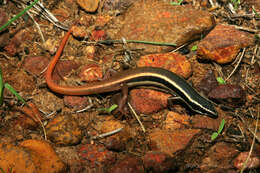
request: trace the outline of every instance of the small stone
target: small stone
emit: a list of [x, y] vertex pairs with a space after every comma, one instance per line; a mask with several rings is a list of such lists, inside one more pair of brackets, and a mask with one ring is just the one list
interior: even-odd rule
[[59, 46], [60, 42], [61, 41], [53, 38], [51, 38], [47, 39], [44, 43], [43, 46], [46, 50], [50, 52], [51, 55], [54, 55], [56, 52]]
[[99, 4], [99, 0], [77, 0], [78, 5], [82, 8], [87, 12], [95, 12], [97, 9]]
[[[235, 167], [239, 170], [241, 170], [243, 168], [244, 164], [246, 161], [248, 157], [249, 153], [250, 152], [242, 152], [234, 159], [233, 164], [234, 162], [234, 167]], [[257, 155], [251, 154], [247, 162], [247, 163], [244, 168], [247, 169], [247, 168], [250, 169], [259, 168], [260, 166], [260, 161], [259, 157], [255, 156]]]
[[48, 58], [47, 58], [43, 56], [29, 56], [31, 57], [26, 57], [23, 64], [23, 68], [30, 73], [35, 75], [37, 76], [41, 75], [41, 74], [46, 67], [47, 67], [49, 62]]
[[110, 151], [106, 150], [106, 148], [100, 145], [84, 144], [86, 145], [81, 145], [78, 151], [81, 161], [87, 164], [89, 164], [89, 166], [93, 168], [96, 167], [103, 167], [107, 165], [112, 165], [116, 160], [116, 154]]
[[119, 121], [113, 118], [108, 117], [103, 121], [99, 121], [101, 122], [97, 123], [96, 128], [97, 130], [101, 131], [102, 135], [103, 133], [107, 133], [121, 128], [124, 128], [119, 132], [109, 136], [102, 140], [102, 142], [105, 146], [107, 149], [115, 151], [121, 151], [125, 150], [126, 147], [128, 142], [132, 137], [133, 139], [133, 134], [130, 132], [134, 130], [132, 130], [127, 126], [123, 124]]
[[75, 37], [81, 38], [85, 38], [89, 36], [89, 32], [86, 28], [85, 26], [78, 26], [74, 25], [73, 27], [72, 25], [72, 31], [73, 29], [72, 35]]
[[108, 172], [109, 173], [131, 173], [144, 172], [143, 163], [142, 165], [142, 160], [136, 157], [133, 157], [129, 156], [119, 161], [113, 166], [112, 167]]
[[224, 117], [220, 116], [216, 119], [212, 119], [212, 118], [206, 116], [196, 115], [191, 117], [191, 124], [193, 128], [206, 129], [211, 129], [215, 131], [217, 131], [221, 122], [223, 118]]
[[209, 93], [209, 92], [218, 86], [218, 83], [214, 74], [212, 70], [209, 70], [202, 80], [200, 82], [198, 86], [197, 85], [198, 90], [204, 94], [206, 97]]
[[78, 96], [64, 96], [63, 101], [64, 101], [64, 105], [70, 108], [74, 108], [78, 110], [84, 108], [88, 105], [88, 101], [86, 97]]
[[245, 93], [242, 87], [238, 85], [227, 84], [225, 85], [220, 85], [213, 89], [208, 95], [209, 98], [212, 99], [216, 100], [220, 102], [228, 103], [229, 106], [236, 107], [244, 103], [245, 99]]
[[95, 64], [89, 64], [81, 68], [81, 70], [79, 74], [79, 76], [81, 80], [81, 81], [85, 81], [90, 82], [97, 81], [101, 79], [102, 79], [103, 75], [102, 69], [99, 65]]
[[211, 147], [205, 155], [200, 166], [201, 172], [210, 172], [210, 170], [213, 170], [218, 169], [223, 170], [220, 172], [228, 172], [227, 169], [229, 169], [233, 168], [233, 165], [229, 163], [231, 163], [233, 157], [237, 154], [238, 154], [238, 150], [237, 150], [233, 147], [227, 144], [228, 143], [220, 142], [222, 143], [217, 143], [217, 144]]
[[176, 151], [182, 150], [186, 148], [190, 141], [194, 136], [195, 135], [201, 131], [198, 129], [181, 129], [173, 131], [165, 130], [157, 130], [159, 129], [155, 130], [151, 133], [149, 135], [151, 142], [151, 146], [152, 150], [163, 152], [171, 156], [173, 156]]
[[173, 130], [183, 128], [188, 125], [189, 125], [190, 118], [191, 117], [185, 114], [183, 115], [184, 114], [179, 114], [175, 112], [169, 112], [167, 115], [166, 119], [164, 123], [163, 129], [169, 130]]
[[10, 56], [14, 56], [22, 49], [24, 49], [20, 46], [25, 42], [32, 39], [30, 33], [25, 29], [22, 30], [15, 34], [15, 35], [8, 44], [3, 48], [8, 52], [6, 53]]
[[198, 45], [197, 53], [199, 56], [199, 58], [212, 60], [217, 62], [218, 63], [223, 64], [231, 62], [235, 59], [240, 49], [251, 45], [254, 43], [254, 39], [253, 35], [248, 34], [248, 33], [237, 30], [234, 26], [222, 25], [217, 25]]
[[83, 50], [84, 54], [86, 55], [88, 59], [90, 59], [94, 60], [96, 57], [95, 58], [96, 54], [96, 47], [94, 46], [86, 46]]
[[131, 4], [136, 0], [105, 0], [103, 6], [103, 10], [106, 11], [116, 11], [120, 13], [125, 12], [123, 11], [127, 10], [127, 8], [131, 6]]
[[78, 69], [80, 65], [74, 61], [72, 60], [64, 60], [62, 61], [58, 61], [58, 63], [57, 63], [53, 72], [53, 79], [55, 82], [63, 79], [64, 80], [66, 75], [67, 75], [73, 70], [74, 70]]
[[136, 112], [138, 113], [149, 114], [154, 113], [166, 108], [167, 106], [167, 99], [168, 99], [170, 95], [157, 91], [149, 89], [134, 89], [130, 91], [130, 103], [133, 107]]
[[47, 124], [46, 129], [47, 137], [54, 143], [65, 146], [78, 144], [82, 140], [83, 134], [82, 130], [79, 127], [77, 121], [70, 116], [64, 115], [62, 116], [58, 116], [53, 119]]
[[91, 40], [97, 41], [102, 40], [106, 40], [108, 37], [105, 31], [103, 30], [93, 30], [91, 34]]
[[160, 152], [156, 152], [152, 151], [147, 153], [143, 156], [143, 161], [145, 169], [153, 172], [160, 173], [169, 172], [175, 168], [176, 161], [167, 154]]

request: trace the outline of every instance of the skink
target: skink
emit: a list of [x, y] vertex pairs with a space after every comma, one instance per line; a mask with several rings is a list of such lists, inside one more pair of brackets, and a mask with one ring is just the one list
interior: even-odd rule
[[120, 90], [124, 84], [128, 87], [145, 86], [150, 86], [157, 87], [173, 95], [176, 95], [190, 107], [194, 111], [198, 113], [207, 115], [213, 118], [217, 118], [218, 115], [211, 101], [202, 96], [182, 78], [170, 71], [161, 68], [149, 67], [141, 67], [125, 71], [106, 80], [99, 82], [93, 82], [86, 85], [80, 86], [61, 86], [55, 83], [52, 78], [52, 74], [56, 64], [58, 62], [59, 58], [72, 31], [71, 28], [66, 34], [63, 39], [59, 48], [58, 49], [56, 54], [50, 63], [47, 69], [46, 74], [46, 82], [49, 88], [53, 91], [60, 94], [69, 95], [88, 95], [108, 92]]

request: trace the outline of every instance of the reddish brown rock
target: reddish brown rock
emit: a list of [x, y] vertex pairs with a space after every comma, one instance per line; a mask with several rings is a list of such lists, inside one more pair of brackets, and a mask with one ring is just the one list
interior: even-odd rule
[[16, 91], [21, 92], [30, 92], [31, 95], [32, 90], [34, 90], [36, 84], [32, 75], [27, 74], [24, 70], [17, 70], [19, 69], [12, 71], [12, 73], [6, 76], [6, 80], [5, 82], [11, 85]]
[[79, 153], [80, 158], [82, 162], [86, 162], [89, 166], [93, 168], [96, 167], [104, 167], [112, 164], [115, 163], [116, 159], [116, 154], [110, 151], [106, 150], [104, 146], [99, 145], [85, 144], [86, 145], [81, 145], [78, 151]]
[[214, 74], [212, 70], [209, 70], [202, 80], [200, 82], [198, 86], [197, 85], [198, 90], [204, 94], [206, 97], [208, 94], [208, 93], [219, 85]]
[[22, 30], [15, 34], [15, 35], [10, 41], [4, 48], [7, 52], [8, 55], [10, 56], [14, 56], [20, 51], [21, 47], [22, 44], [27, 41], [32, 39], [30, 33], [25, 29], [23, 30]]
[[192, 72], [191, 68], [191, 64], [189, 62], [186, 58], [186, 57], [180, 54], [173, 52], [171, 53], [153, 54], [142, 56], [137, 63], [138, 68], [139, 67], [148, 66], [155, 67], [159, 67], [164, 68], [177, 74], [185, 78], [189, 77], [190, 76]]
[[81, 80], [81, 81], [85, 81], [90, 82], [101, 80], [103, 76], [102, 68], [98, 65], [94, 64], [89, 64], [81, 68], [81, 70], [79, 74], [79, 76]]
[[163, 152], [168, 154], [171, 156], [173, 156], [176, 151], [183, 150], [194, 136], [195, 135], [201, 131], [197, 129], [184, 129], [182, 130], [169, 131], [167, 130], [155, 130], [151, 133], [149, 135], [151, 142], [151, 146], [152, 150], [157, 151]]
[[217, 101], [222, 102], [227, 104], [227, 102], [229, 106], [236, 107], [244, 103], [245, 99], [245, 93], [242, 87], [238, 85], [227, 84], [225, 85], [220, 85], [213, 89], [208, 95], [209, 98]]
[[134, 131], [127, 126], [123, 124], [119, 121], [114, 118], [110, 117], [106, 117], [103, 121], [99, 121], [96, 126], [96, 130], [100, 131], [100, 134], [102, 134], [110, 132], [121, 128], [123, 129], [119, 132], [109, 136], [103, 139], [101, 139], [102, 143], [104, 144], [107, 149], [117, 151], [122, 151], [126, 148], [128, 141], [134, 137], [132, 132]]
[[212, 119], [212, 118], [206, 116], [196, 115], [191, 117], [191, 124], [193, 128], [207, 129], [211, 129], [215, 131], [217, 131], [221, 122], [223, 118], [224, 117], [220, 116], [216, 119]]
[[160, 111], [161, 110], [167, 107], [167, 100], [170, 95], [157, 91], [149, 89], [133, 89], [132, 91], [131, 89], [130, 95], [131, 99], [130, 100], [131, 105], [132, 105], [136, 112], [145, 114], [149, 114]]
[[209, 172], [214, 170], [218, 170], [221, 172], [229, 172], [226, 170], [232, 169], [233, 167], [233, 165], [229, 163], [231, 163], [232, 159], [238, 152], [235, 148], [227, 144], [222, 142], [223, 143], [218, 143], [210, 148], [210, 149], [206, 154], [204, 158], [200, 167], [202, 173], [203, 172]]
[[[123, 37], [129, 40], [139, 40], [148, 41], [163, 42], [174, 43], [178, 46], [188, 42], [189, 41], [200, 37], [202, 33], [210, 29], [214, 26], [215, 22], [213, 17], [209, 12], [196, 10], [190, 6], [174, 6], [164, 2], [163, 1], [151, 0], [148, 3], [142, 0], [134, 2], [134, 5], [129, 8], [126, 13], [122, 16], [124, 24], [120, 31], [115, 38], [121, 39]], [[143, 44], [134, 44], [134, 47], [139, 48], [145, 48], [146, 51], [151, 52], [158, 52], [167, 49], [172, 51], [173, 47], [167, 47], [155, 46]]]
[[0, 144], [0, 168], [7, 172], [12, 170], [12, 172], [23, 173], [48, 172], [52, 173], [55, 172], [64, 172], [68, 171], [66, 166], [60, 159], [52, 148], [50, 144], [45, 141], [35, 140], [26, 140], [19, 144], [19, 146], [15, 146], [11, 144]]
[[237, 30], [234, 26], [222, 25], [217, 25], [198, 45], [197, 53], [199, 56], [199, 58], [212, 60], [217, 62], [221, 64], [232, 62], [235, 58], [240, 49], [248, 46], [253, 44], [254, 43], [254, 39], [253, 35], [248, 34], [248, 33]]
[[53, 79], [54, 81], [58, 81], [62, 79], [67, 75], [73, 70], [77, 69], [79, 67], [79, 63], [78, 65], [75, 61], [69, 60], [65, 60], [63, 61], [59, 61], [55, 67], [55, 68], [53, 72]]
[[94, 30], [93, 32], [92, 30], [91, 37], [90, 39], [96, 41], [102, 40], [106, 40], [108, 38], [106, 32], [103, 30]]
[[167, 115], [165, 122], [164, 120], [164, 124], [163, 128], [167, 130], [171, 130], [183, 128], [188, 125], [189, 125], [190, 118], [191, 117], [185, 114], [179, 114], [175, 112], [169, 112]]
[[99, 0], [77, 0], [78, 5], [85, 10], [87, 11], [85, 12], [95, 12], [97, 9], [99, 4]]
[[119, 161], [110, 169], [109, 173], [129, 173], [144, 172], [143, 163], [142, 165], [142, 160], [136, 157], [133, 157], [129, 156]]
[[[243, 168], [244, 164], [246, 161], [248, 157], [249, 153], [250, 152], [242, 152], [234, 159], [233, 163], [235, 168], [236, 167], [239, 171], [240, 170]], [[246, 165], [245, 165], [244, 169], [250, 169], [259, 168], [260, 166], [260, 161], [259, 157], [258, 157], [253, 153], [252, 155], [252, 152], [248, 160]]]
[[127, 10], [128, 6], [129, 8], [130, 6], [135, 0], [106, 0], [105, 2], [104, 0], [103, 9], [105, 11], [115, 11], [115, 10], [119, 12], [123, 12], [123, 11]]
[[156, 152], [152, 151], [147, 153], [143, 156], [143, 161], [145, 169], [154, 172], [159, 173], [170, 172], [171, 170], [173, 171], [175, 167], [176, 161], [167, 154], [160, 152]]
[[49, 62], [48, 58], [41, 56], [32, 56], [30, 57], [26, 57], [23, 64], [23, 68], [30, 73], [38, 76], [41, 75], [41, 74], [46, 67], [47, 67]]
[[64, 96], [64, 99], [63, 99], [65, 106], [69, 107], [70, 108], [74, 108], [78, 110], [84, 108], [88, 105], [88, 101], [86, 97], [78, 96]]
[[61, 145], [66, 145], [64, 146], [70, 145], [74, 145], [80, 143], [81, 139], [82, 141], [83, 134], [82, 130], [79, 127], [77, 121], [70, 116], [64, 115], [62, 116], [58, 116], [53, 119], [47, 124], [46, 129], [47, 137], [54, 143]]

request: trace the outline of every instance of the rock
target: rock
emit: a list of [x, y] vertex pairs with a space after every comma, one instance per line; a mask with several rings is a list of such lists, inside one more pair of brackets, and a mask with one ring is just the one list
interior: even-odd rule
[[180, 130], [171, 131], [167, 130], [155, 130], [149, 134], [149, 137], [151, 141], [151, 146], [152, 150], [163, 152], [171, 156], [173, 156], [176, 151], [182, 150], [188, 145], [190, 141], [194, 136], [195, 135], [201, 131], [198, 129], [182, 129]]
[[70, 108], [75, 108], [73, 109], [79, 110], [84, 108], [88, 105], [88, 101], [86, 97], [78, 96], [67, 96], [65, 95], [63, 99], [64, 103], [64, 105]]
[[100, 145], [84, 144], [85, 145], [81, 145], [78, 151], [81, 161], [82, 162], [93, 168], [101, 167], [102, 168], [104, 167], [112, 164], [115, 163], [116, 159], [116, 154], [110, 151], [106, 150], [106, 148]]
[[223, 85], [220, 85], [213, 89], [208, 95], [209, 98], [212, 99], [216, 100], [220, 102], [224, 102], [226, 104], [228, 103], [229, 106], [236, 107], [244, 103], [245, 99], [245, 93], [241, 86], [237, 85], [227, 84]]
[[136, 112], [138, 113], [149, 114], [154, 113], [166, 108], [167, 106], [167, 99], [168, 99], [170, 95], [157, 91], [149, 89], [134, 89], [130, 91], [130, 103], [133, 107]]
[[197, 115], [191, 117], [191, 124], [193, 128], [207, 129], [211, 129], [215, 131], [217, 131], [221, 122], [223, 118], [220, 114], [219, 117], [217, 119], [213, 119], [209, 117], [205, 116]]
[[202, 80], [200, 82], [198, 86], [197, 85], [198, 90], [204, 94], [206, 97], [209, 93], [209, 92], [218, 86], [218, 83], [214, 74], [212, 70], [209, 70]]
[[7, 52], [8, 55], [10, 56], [14, 56], [22, 49], [24, 49], [20, 46], [25, 42], [32, 39], [30, 33], [25, 29], [22, 30], [15, 34], [15, 35], [10, 41], [4, 48]]
[[97, 9], [99, 4], [99, 0], [77, 0], [78, 5], [82, 8], [87, 12], [95, 12]]
[[54, 173], [56, 172], [63, 173], [67, 172], [67, 168], [66, 166], [60, 159], [50, 145], [50, 144], [45, 141], [35, 140], [26, 140], [21, 143], [17, 146], [10, 144], [5, 144], [1, 143], [0, 146], [0, 168], [7, 172], [12, 170], [12, 172], [21, 173], [26, 173], [45, 172]]
[[45, 49], [50, 52], [51, 55], [54, 55], [56, 52], [60, 44], [60, 40], [53, 38], [48, 38], [43, 44], [44, 49]]
[[[151, 0], [147, 3], [141, 0], [134, 3], [121, 18], [123, 21], [123, 26], [115, 37], [118, 39], [125, 38], [128, 40], [138, 40], [159, 42], [163, 42], [174, 43], [178, 46], [200, 37], [202, 33], [207, 31], [211, 29], [215, 24], [214, 18], [209, 12], [196, 10], [190, 6], [174, 6], [169, 4], [162, 1], [155, 0]], [[156, 46], [144, 44], [134, 44], [134, 48], [145, 48], [145, 51], [152, 52], [170, 51], [174, 47], [166, 47]]]
[[41, 74], [46, 67], [47, 67], [49, 62], [48, 58], [47, 58], [43, 56], [29, 56], [31, 57], [26, 57], [23, 64], [23, 68], [30, 73], [37, 76], [41, 75]]
[[80, 143], [81, 139], [82, 141], [83, 134], [82, 130], [79, 127], [77, 121], [70, 116], [64, 115], [62, 116], [58, 116], [53, 119], [47, 124], [46, 129], [47, 136], [52, 142], [57, 144], [60, 145], [74, 145]]
[[64, 79], [65, 76], [69, 74], [72, 70], [77, 70], [80, 65], [74, 61], [72, 60], [65, 60], [61, 61], [57, 61], [59, 62], [57, 63], [53, 72], [53, 79], [54, 81], [58, 81]]
[[238, 150], [237, 150], [233, 147], [227, 144], [228, 143], [220, 142], [222, 143], [218, 143], [210, 148], [208, 152], [205, 155], [200, 166], [201, 172], [208, 172], [214, 170], [218, 170], [221, 172], [228, 172], [228, 170], [233, 168], [233, 165], [231, 164], [230, 163], [235, 155], [238, 154]]
[[35, 89], [36, 85], [35, 81], [33, 76], [28, 74], [23, 70], [19, 69], [21, 70], [16, 69], [18, 70], [11, 71], [13, 72], [6, 76], [6, 80], [5, 82], [11, 85], [16, 91], [21, 92], [29, 92], [31, 94], [34, 89]]
[[96, 30], [98, 29], [92, 31], [90, 40], [97, 41], [104, 40], [108, 39], [108, 37], [105, 31], [103, 30]]
[[148, 66], [155, 67], [159, 67], [164, 68], [177, 74], [185, 78], [188, 78], [192, 73], [191, 65], [184, 55], [183, 57], [183, 55], [173, 52], [169, 53], [151, 54], [143, 56], [138, 60], [137, 65], [139, 67]]
[[114, 165], [112, 167], [108, 172], [109, 173], [129, 173], [144, 172], [143, 163], [142, 165], [142, 160], [136, 157], [135, 157], [128, 156], [123, 159], [119, 161]]
[[125, 150], [126, 146], [130, 139], [134, 138], [134, 134], [132, 129], [131, 129], [127, 126], [123, 124], [119, 121], [113, 118], [108, 117], [103, 120], [105, 121], [100, 121], [96, 126], [96, 130], [101, 131], [101, 134], [110, 132], [118, 129], [123, 128], [120, 132], [114, 134], [107, 137], [103, 139], [101, 139], [102, 142], [107, 149], [115, 151], [121, 151]]
[[95, 64], [90, 64], [83, 66], [81, 69], [81, 70], [79, 74], [79, 78], [80, 76], [81, 81], [85, 81], [90, 82], [97, 81], [101, 80], [103, 76], [103, 72], [101, 67], [99, 65]]
[[254, 39], [253, 35], [238, 30], [233, 26], [224, 25], [220, 24], [215, 27], [198, 45], [197, 54], [199, 58], [211, 60], [215, 61], [218, 63], [223, 64], [231, 62], [235, 59], [240, 49], [248, 46], [253, 44], [254, 43]]
[[[239, 171], [240, 170], [243, 168], [244, 164], [246, 161], [248, 157], [249, 153], [250, 152], [242, 152], [234, 159], [233, 163], [235, 168], [236, 167]], [[247, 162], [247, 163], [244, 168], [246, 169], [250, 169], [259, 168], [260, 166], [260, 161], [259, 156], [258, 158], [255, 154], [251, 154]]]
[[167, 115], [166, 120], [164, 122], [163, 129], [169, 130], [173, 130], [177, 129], [184, 128], [184, 127], [189, 125], [190, 118], [191, 117], [185, 114], [179, 114], [175, 112], [169, 112]]
[[103, 6], [103, 10], [106, 11], [116, 11], [117, 13], [121, 13], [125, 11], [126, 9], [127, 11], [127, 8], [131, 6], [131, 4], [135, 1], [133, 0], [105, 0]]
[[160, 152], [156, 152], [152, 151], [147, 153], [143, 156], [143, 161], [145, 169], [154, 172], [159, 173], [170, 172], [174, 170], [176, 162], [177, 161], [170, 157], [170, 155]]
[[62, 162], [53, 149], [50, 144], [45, 141], [37, 140], [27, 140], [20, 143], [20, 146], [26, 149], [31, 151], [31, 155], [34, 163], [39, 168], [39, 172], [58, 172], [65, 173], [67, 169], [66, 165]]

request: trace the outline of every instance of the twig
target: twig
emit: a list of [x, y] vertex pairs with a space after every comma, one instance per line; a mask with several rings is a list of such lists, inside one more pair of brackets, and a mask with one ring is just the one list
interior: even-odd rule
[[256, 45], [254, 50], [252, 58], [250, 64], [252, 65], [257, 61], [253, 60], [255, 59], [255, 55], [257, 54], [258, 47], [259, 49], [258, 45]]
[[157, 42], [150, 41], [134, 40], [124, 40], [125, 42], [124, 42], [121, 40], [101, 40], [95, 43], [104, 44], [108, 44], [117, 43], [121, 44], [127, 42], [125, 43], [135, 43], [148, 44], [162, 46], [175, 46], [177, 45], [173, 43]]
[[243, 166], [240, 172], [240, 173], [244, 173], [243, 172], [247, 165], [249, 159], [252, 153], [254, 144], [255, 144], [255, 142], [257, 130], [259, 117], [259, 107], [258, 105], [258, 110], [256, 123], [255, 128], [254, 135], [250, 150], [249, 152], [246, 160], [243, 164]]
[[128, 101], [128, 105], [130, 109], [133, 113], [135, 117], [140, 125], [144, 133], [146, 132], [146, 131], [143, 125], [138, 116], [129, 102]]
[[[36, 27], [37, 28], [40, 35], [43, 43], [45, 43], [45, 39], [42, 33], [41, 29], [39, 25], [34, 19], [30, 12], [29, 11], [25, 12], [28, 14], [34, 23]], [[23, 8], [25, 8], [24, 4], [23, 6], [22, 4]]]
[[244, 55], [246, 48], [244, 48], [238, 62], [233, 70], [230, 74], [225, 80], [226, 81], [232, 76], [237, 69], [241, 62], [244, 56]]
[[113, 135], [121, 131], [123, 128], [119, 128], [119, 129], [114, 130], [110, 132], [104, 133], [103, 134], [92, 137], [91, 139], [95, 139], [102, 138]]

